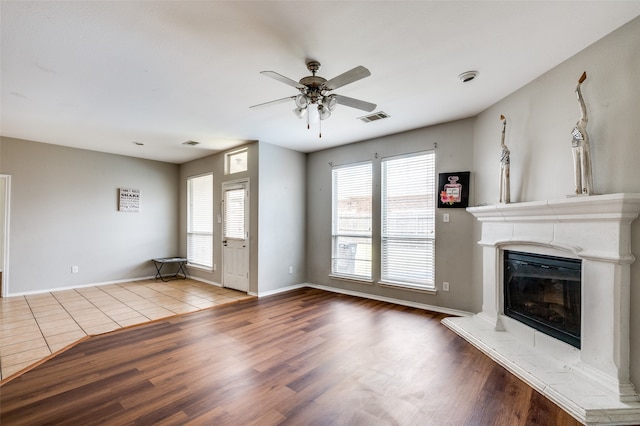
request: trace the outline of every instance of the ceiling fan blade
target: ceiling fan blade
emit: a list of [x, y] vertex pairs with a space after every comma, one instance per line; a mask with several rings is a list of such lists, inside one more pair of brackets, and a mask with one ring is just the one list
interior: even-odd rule
[[378, 105], [353, 98], [340, 95], [334, 94], [338, 104], [339, 104], [363, 110], [369, 112], [373, 111]]
[[283, 98], [259, 104], [254, 105], [249, 107], [250, 108], [258, 108], [275, 104], [281, 103], [295, 99], [296, 96], [291, 96], [289, 97]]
[[305, 86], [296, 81], [282, 75], [273, 71], [260, 71], [261, 74], [281, 82], [296, 88], [299, 89], [303, 89], [306, 87]]
[[371, 75], [370, 71], [366, 68], [362, 66], [358, 66], [327, 81], [324, 83], [324, 87], [329, 90], [333, 90], [337, 88], [341, 87], [345, 85], [362, 79]]

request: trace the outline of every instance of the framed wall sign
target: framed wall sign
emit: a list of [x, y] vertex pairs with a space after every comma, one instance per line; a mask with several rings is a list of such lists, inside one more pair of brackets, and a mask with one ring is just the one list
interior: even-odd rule
[[118, 207], [118, 211], [125, 212], [139, 212], [140, 208], [140, 189], [123, 188], [119, 188]]
[[454, 172], [450, 173], [440, 173], [438, 183], [438, 208], [464, 208], [468, 207], [469, 199], [469, 190], [470, 172]]

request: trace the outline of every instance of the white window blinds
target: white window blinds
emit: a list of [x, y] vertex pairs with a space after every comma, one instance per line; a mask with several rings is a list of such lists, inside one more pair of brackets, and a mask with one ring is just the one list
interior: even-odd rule
[[246, 239], [245, 230], [245, 196], [246, 190], [243, 185], [241, 188], [225, 190], [224, 195], [224, 229], [223, 227], [224, 238], [242, 239]]
[[213, 262], [213, 174], [207, 174], [188, 178], [187, 183], [187, 258], [189, 264], [208, 268], [212, 268]]
[[381, 261], [381, 278], [383, 282], [395, 283], [426, 288], [434, 288], [435, 250], [435, 153], [431, 152], [408, 156], [387, 158], [382, 161], [382, 187], [381, 202], [382, 206]]
[[372, 220], [372, 164], [370, 162], [338, 168], [333, 168], [333, 191], [332, 252], [332, 274], [350, 278], [370, 280], [372, 275], [371, 258]]

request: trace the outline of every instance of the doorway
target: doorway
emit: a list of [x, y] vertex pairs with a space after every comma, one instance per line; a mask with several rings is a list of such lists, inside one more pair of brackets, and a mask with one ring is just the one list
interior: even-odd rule
[[223, 271], [223, 286], [245, 292], [249, 291], [249, 256], [250, 252], [249, 243], [249, 181], [235, 181], [223, 183], [223, 233], [222, 237]]
[[9, 273], [8, 269], [9, 263], [9, 212], [10, 190], [10, 175], [0, 175], [0, 297], [7, 297], [8, 293], [9, 277]]

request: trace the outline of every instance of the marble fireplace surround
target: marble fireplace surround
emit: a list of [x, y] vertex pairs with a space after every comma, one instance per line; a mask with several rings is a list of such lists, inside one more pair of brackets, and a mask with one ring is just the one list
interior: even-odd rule
[[[640, 396], [629, 379], [630, 265], [636, 260], [631, 251], [631, 224], [640, 213], [640, 194], [623, 193], [578, 197], [570, 197], [565, 199], [474, 207], [466, 209], [482, 223], [481, 245], [483, 252], [483, 303], [481, 312], [473, 316], [446, 318], [443, 323], [482, 351], [585, 424], [640, 424]], [[511, 250], [582, 259], [582, 273], [581, 349], [576, 348], [503, 315], [502, 264], [504, 250]]]

